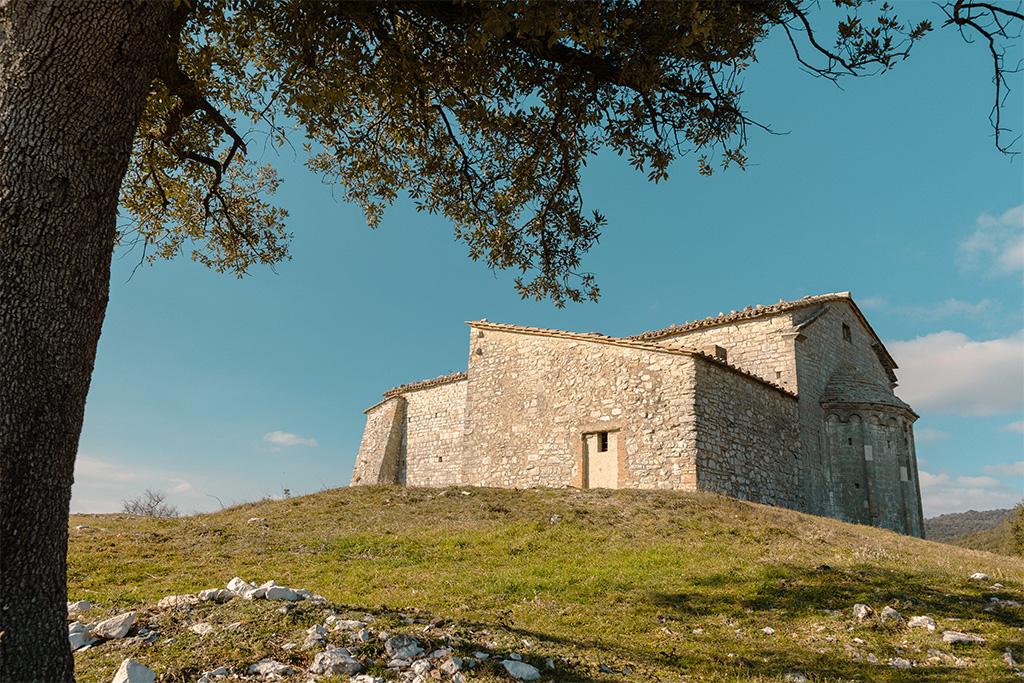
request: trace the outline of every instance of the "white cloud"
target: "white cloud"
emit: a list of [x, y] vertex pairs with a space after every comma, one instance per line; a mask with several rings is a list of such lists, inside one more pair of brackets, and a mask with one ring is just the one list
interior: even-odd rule
[[281, 431], [273, 431], [266, 433], [263, 437], [263, 441], [272, 445], [282, 448], [297, 446], [303, 446], [316, 447], [318, 444], [315, 438], [307, 438], [292, 433]]
[[1003, 427], [1001, 431], [1008, 432], [1013, 432], [1024, 433], [1024, 421], [1016, 421], [1008, 424]]
[[1008, 337], [982, 341], [972, 340], [962, 333], [945, 331], [906, 341], [889, 342], [887, 346], [899, 364], [900, 396], [917, 410], [966, 416], [978, 416], [1019, 412], [1024, 406], [1024, 329]]
[[96, 457], [92, 455], [79, 454], [76, 459], [71, 506], [72, 512], [117, 512], [121, 510], [123, 501], [138, 496], [147, 488], [163, 492], [168, 495], [169, 502], [178, 507], [183, 514], [206, 503], [204, 495], [195, 489], [192, 483], [177, 472], [169, 471], [147, 465], [144, 461], [130, 460], [125, 464], [120, 464], [113, 459]]
[[914, 438], [916, 443], [925, 443], [941, 441], [950, 438], [950, 433], [941, 430], [929, 427], [915, 427], [914, 432]]
[[[925, 516], [930, 517], [951, 512], [960, 512], [968, 510], [986, 510], [1012, 507], [1024, 497], [1024, 491], [1019, 482], [1005, 482], [989, 476], [961, 476], [953, 477], [943, 472], [935, 474], [920, 469], [919, 475], [922, 500]], [[985, 467], [986, 471], [1003, 467], [997, 465]]]
[[887, 303], [883, 297], [877, 296], [872, 296], [861, 299], [857, 299], [858, 306], [863, 309], [877, 309], [884, 308]]
[[977, 218], [974, 230], [959, 246], [961, 263], [966, 267], [991, 269], [1003, 273], [1015, 273], [1024, 271], [1024, 204], [1012, 208], [997, 216], [984, 213]]
[[934, 305], [909, 307], [905, 309], [907, 313], [919, 319], [932, 320], [953, 317], [961, 318], [965, 317], [976, 318], [993, 310], [996, 306], [990, 299], [983, 299], [975, 303], [953, 298], [949, 298]]
[[1024, 460], [1020, 460], [1012, 463], [1004, 463], [992, 465], [987, 465], [983, 467], [983, 471], [987, 474], [994, 475], [1017, 475], [1024, 476]]

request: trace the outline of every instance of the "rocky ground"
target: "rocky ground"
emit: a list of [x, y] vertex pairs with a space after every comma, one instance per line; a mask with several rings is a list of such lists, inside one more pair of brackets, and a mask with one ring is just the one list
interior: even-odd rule
[[165, 521], [109, 516], [73, 519], [69, 577], [69, 633], [80, 683], [263, 681], [315, 682], [552, 681], [895, 681], [1024, 681], [1024, 569], [1017, 561], [708, 495], [499, 491], [475, 489], [458, 492], [377, 490], [328, 492], [304, 499], [263, 503], [193, 518]]

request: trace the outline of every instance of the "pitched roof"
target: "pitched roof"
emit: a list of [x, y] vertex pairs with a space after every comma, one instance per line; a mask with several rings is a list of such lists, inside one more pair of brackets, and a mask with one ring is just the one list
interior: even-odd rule
[[653, 330], [628, 337], [626, 339], [641, 341], [652, 341], [698, 329], [707, 328], [781, 314], [795, 310], [836, 301], [843, 301], [850, 305], [855, 314], [877, 343], [880, 359], [884, 364], [889, 364], [893, 369], [898, 367], [880, 339], [854, 301], [850, 292], [846, 291], [809, 296], [790, 301], [782, 300], [775, 304], [767, 306], [760, 305], [748, 306], [741, 310]]
[[492, 322], [484, 320], [466, 322], [471, 328], [535, 335], [589, 342], [666, 354], [696, 357], [715, 364], [756, 381], [795, 399], [796, 394], [789, 389], [767, 380], [753, 373], [708, 354], [695, 350], [671, 347], [629, 338], [617, 338], [595, 333], [581, 333]]

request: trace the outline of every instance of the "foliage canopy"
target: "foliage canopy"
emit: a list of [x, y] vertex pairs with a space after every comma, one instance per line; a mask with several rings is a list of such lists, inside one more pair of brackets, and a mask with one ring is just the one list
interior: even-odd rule
[[[890, 5], [834, 0], [847, 14], [822, 40], [814, 27], [814, 3], [785, 0], [644, 2], [640, 0], [563, 3], [510, 0], [503, 2], [328, 2], [297, 0], [180, 0], [181, 37], [153, 86], [135, 142], [132, 164], [123, 186], [121, 205], [134, 219], [122, 239], [142, 240], [150, 258], [175, 256], [190, 244], [194, 260], [241, 276], [255, 263], [273, 264], [287, 257], [286, 212], [267, 200], [280, 183], [272, 167], [259, 164], [249, 148], [286, 145], [294, 131], [303, 138], [309, 167], [342, 187], [346, 199], [361, 205], [370, 226], [379, 225], [384, 208], [405, 192], [419, 210], [446, 216], [473, 257], [493, 268], [518, 270], [516, 286], [523, 297], [550, 298], [557, 304], [599, 296], [593, 276], [580, 266], [583, 254], [598, 240], [605, 217], [585, 207], [579, 183], [585, 162], [601, 148], [611, 148], [655, 183], [666, 178], [673, 160], [693, 154], [699, 173], [744, 163], [748, 128], [756, 124], [742, 109], [739, 77], [756, 58], [757, 45], [774, 29], [786, 33], [801, 66], [830, 79], [889, 70], [932, 28], [929, 21], [905, 24]], [[973, 12], [959, 1], [946, 12]], [[239, 121], [255, 126], [257, 133], [242, 133]]]

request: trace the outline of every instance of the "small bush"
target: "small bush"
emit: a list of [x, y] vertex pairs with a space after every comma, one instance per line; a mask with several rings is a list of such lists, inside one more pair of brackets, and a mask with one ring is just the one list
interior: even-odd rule
[[131, 515], [162, 518], [172, 518], [180, 516], [177, 508], [167, 503], [166, 496], [163, 492], [146, 489], [142, 495], [130, 500], [123, 501], [123, 512]]

